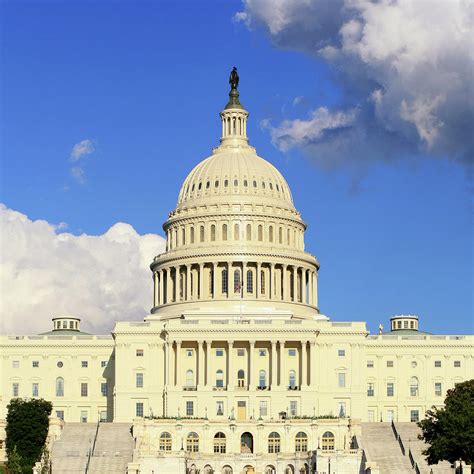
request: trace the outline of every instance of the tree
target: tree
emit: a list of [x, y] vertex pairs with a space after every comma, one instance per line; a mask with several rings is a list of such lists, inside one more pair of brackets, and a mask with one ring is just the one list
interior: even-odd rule
[[9, 471], [13, 474], [20, 474], [22, 473], [22, 469], [23, 463], [21, 456], [19, 455], [17, 451], [16, 447], [15, 445], [13, 449], [8, 456], [7, 467]]
[[14, 473], [31, 473], [33, 465], [41, 458], [49, 427], [49, 416], [52, 410], [52, 403], [41, 399], [37, 399], [25, 400], [20, 398], [16, 398], [11, 400], [8, 406], [6, 433], [6, 449], [8, 459], [21, 464], [21, 471], [16, 465]]
[[453, 464], [457, 461], [463, 461], [467, 464], [474, 463], [474, 379], [465, 382], [456, 384], [454, 389], [448, 390], [444, 408], [434, 408], [426, 412], [426, 418], [418, 423], [422, 431], [420, 438], [430, 445], [423, 453], [426, 457], [428, 464], [436, 464], [440, 461], [446, 460]]

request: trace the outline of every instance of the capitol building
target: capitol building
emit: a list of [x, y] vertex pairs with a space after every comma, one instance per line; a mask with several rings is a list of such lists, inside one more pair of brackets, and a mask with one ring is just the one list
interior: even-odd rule
[[[329, 474], [406, 472], [401, 468], [391, 471], [377, 455], [377, 441], [388, 435], [394, 444], [393, 426], [402, 437], [433, 406], [442, 406], [447, 390], [474, 374], [474, 336], [432, 335], [422, 331], [422, 321], [413, 315], [387, 316], [387, 329], [371, 335], [364, 322], [333, 321], [322, 313], [318, 304], [319, 260], [304, 247], [307, 225], [295, 206], [290, 189], [282, 174], [251, 147], [247, 134], [248, 113], [241, 103], [235, 81], [220, 117], [220, 144], [188, 174], [179, 192], [177, 203], [162, 226], [166, 235], [166, 251], [155, 256], [150, 266], [153, 279], [153, 307], [143, 321], [117, 321], [111, 335], [90, 335], [81, 330], [79, 317], [55, 316], [51, 332], [32, 336], [0, 335], [0, 418], [4, 420], [11, 397], [41, 397], [54, 403], [51, 420], [53, 472], [108, 472], [114, 458], [122, 460], [115, 472], [158, 474], [164, 473], [289, 474], [316, 472]], [[79, 447], [81, 428], [94, 438], [91, 456], [65, 444], [70, 435]], [[129, 452], [112, 444], [121, 436], [130, 437]], [[123, 434], [112, 435], [115, 428]]]

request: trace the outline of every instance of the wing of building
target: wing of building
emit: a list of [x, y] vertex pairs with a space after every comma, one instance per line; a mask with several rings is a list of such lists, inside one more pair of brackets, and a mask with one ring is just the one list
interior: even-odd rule
[[12, 397], [41, 397], [52, 401], [54, 417], [65, 422], [65, 432], [76, 423], [112, 422], [133, 427], [134, 446], [127, 472], [153, 473], [196, 472], [303, 472], [358, 472], [364, 457], [364, 429], [369, 444], [372, 422], [416, 422], [432, 406], [442, 406], [446, 391], [474, 374], [473, 336], [427, 334], [419, 330], [417, 316], [393, 316], [389, 331], [370, 336], [365, 323], [332, 321], [318, 309], [318, 259], [304, 249], [306, 225], [294, 204], [289, 186], [280, 172], [249, 145], [247, 134], [248, 113], [240, 103], [238, 91], [233, 86], [221, 115], [221, 144], [189, 173], [179, 192], [177, 204], [163, 226], [167, 239], [166, 252], [156, 256], [151, 264], [154, 286], [153, 307], [143, 322], [117, 322], [111, 335], [92, 335], [81, 332], [77, 317], [55, 317], [53, 331], [36, 336], [0, 336], [1, 418], [5, 418], [7, 404]]

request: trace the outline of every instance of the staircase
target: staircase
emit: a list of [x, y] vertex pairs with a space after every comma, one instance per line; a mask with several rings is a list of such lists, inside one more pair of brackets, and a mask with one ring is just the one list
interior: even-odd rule
[[422, 452], [422, 451], [426, 449], [426, 445], [423, 441], [418, 439], [418, 436], [421, 432], [420, 428], [414, 423], [405, 422], [403, 423], [396, 423], [396, 428], [408, 453], [408, 449], [410, 449], [414, 460], [417, 464], [421, 474], [430, 474], [431, 470], [433, 474], [452, 474], [453, 470], [450, 466], [450, 463], [445, 461], [432, 465], [428, 465]]
[[359, 445], [365, 450], [367, 458], [372, 462], [376, 463], [381, 474], [413, 474], [413, 470], [408, 455], [403, 455], [402, 451], [398, 442], [395, 437], [390, 423], [362, 423], [362, 433]]

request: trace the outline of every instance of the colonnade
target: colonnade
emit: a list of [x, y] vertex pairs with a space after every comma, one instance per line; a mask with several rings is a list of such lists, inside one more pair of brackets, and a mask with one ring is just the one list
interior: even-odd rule
[[161, 268], [154, 272], [154, 307], [166, 304], [186, 301], [215, 299], [244, 298], [265, 299], [289, 302], [294, 302], [317, 306], [317, 271], [313, 268], [295, 265], [254, 262], [229, 262], [174, 265]]

